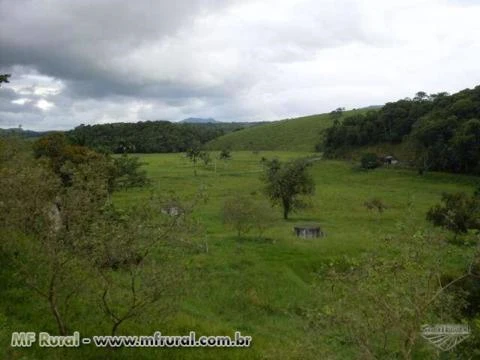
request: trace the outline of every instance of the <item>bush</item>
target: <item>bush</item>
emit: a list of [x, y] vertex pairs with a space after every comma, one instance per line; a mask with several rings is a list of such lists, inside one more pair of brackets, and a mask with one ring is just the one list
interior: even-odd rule
[[227, 160], [231, 158], [231, 153], [229, 149], [227, 148], [223, 148], [225, 149], [222, 149], [220, 153], [219, 158], [223, 160]]
[[236, 230], [238, 237], [244, 236], [254, 229], [256, 230], [259, 237], [262, 237], [265, 231], [272, 222], [271, 212], [267, 205], [263, 202], [254, 202], [251, 198], [243, 196], [235, 196], [225, 201], [222, 215], [224, 224]]
[[388, 208], [387, 206], [381, 199], [377, 198], [373, 198], [369, 200], [364, 202], [364, 206], [369, 210], [375, 210], [381, 213]]
[[138, 157], [130, 156], [124, 154], [114, 159], [114, 183], [113, 185], [114, 189], [124, 189], [132, 187], [140, 187], [148, 184], [148, 179], [145, 170], [141, 169], [141, 166], [145, 164], [141, 162]]
[[474, 193], [474, 196], [480, 198], [480, 185], [478, 186], [477, 187], [477, 188]]
[[374, 153], [366, 153], [362, 155], [361, 162], [361, 167], [364, 169], [374, 169], [380, 166], [380, 162], [378, 156]]
[[428, 211], [426, 219], [436, 226], [442, 227], [454, 232], [455, 234], [466, 233], [470, 229], [475, 229], [480, 230], [480, 198], [476, 196], [469, 196], [464, 193], [463, 192], [449, 194], [445, 193], [442, 196], [442, 204], [437, 204]]
[[211, 161], [210, 153], [204, 151], [200, 153], [200, 157], [203, 162], [206, 167]]

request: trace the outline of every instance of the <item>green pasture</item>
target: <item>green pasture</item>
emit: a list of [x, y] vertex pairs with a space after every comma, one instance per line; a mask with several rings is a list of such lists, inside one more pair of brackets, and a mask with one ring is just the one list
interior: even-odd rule
[[[117, 192], [112, 199], [119, 208], [141, 203], [153, 193], [162, 194], [174, 193], [181, 198], [192, 199], [199, 191], [207, 195], [207, 201], [198, 201], [192, 215], [204, 229], [199, 239], [192, 240], [202, 245], [198, 250], [187, 250], [184, 259], [188, 274], [185, 292], [180, 304], [180, 311], [167, 321], [153, 317], [134, 319], [124, 324], [119, 334], [148, 335], [158, 330], [167, 335], [185, 335], [194, 330], [200, 335], [232, 335], [236, 330], [253, 337], [253, 345], [247, 349], [96, 349], [92, 346], [84, 346], [79, 349], [10, 349], [2, 353], [13, 359], [131, 359], [352, 359], [356, 355], [343, 344], [319, 337], [309, 330], [311, 324], [307, 315], [323, 302], [320, 294], [312, 289], [323, 285], [317, 273], [326, 264], [345, 258], [353, 259], [375, 248], [385, 236], [395, 236], [416, 228], [421, 229], [429, 226], [425, 220], [426, 210], [439, 201], [442, 191], [472, 191], [475, 184], [473, 177], [434, 173], [418, 176], [416, 172], [392, 168], [383, 168], [368, 172], [357, 170], [357, 164], [319, 159], [319, 155], [306, 152], [234, 152], [230, 161], [218, 160], [218, 153], [211, 153], [213, 161], [207, 166], [198, 162], [196, 176], [191, 162], [182, 154], [163, 154], [139, 155], [151, 181], [150, 187]], [[281, 208], [270, 208], [275, 220], [261, 239], [253, 233], [239, 240], [234, 231], [222, 225], [221, 210], [226, 198], [239, 194], [252, 197], [257, 201], [265, 201], [261, 179], [261, 158], [286, 160], [307, 156], [313, 159], [312, 171], [316, 184], [316, 191], [310, 208], [293, 214], [288, 221], [283, 221]], [[3, 291], [0, 309], [5, 318], [0, 318], [0, 333], [4, 349], [8, 349], [10, 331], [56, 331], [51, 317], [34, 295], [15, 285], [17, 280], [2, 277]], [[93, 307], [87, 312], [74, 314], [79, 331], [85, 335], [108, 335], [109, 327], [98, 308]], [[295, 238], [292, 229], [295, 223], [319, 222], [327, 237], [309, 240]], [[368, 211], [362, 203], [374, 197], [380, 198], [389, 208], [382, 214]], [[460, 268], [461, 251], [452, 248], [447, 261], [453, 270]]]
[[[472, 177], [435, 173], [419, 176], [413, 171], [391, 168], [367, 172], [356, 169], [357, 164], [345, 162], [320, 160], [317, 154], [302, 152], [232, 152], [232, 160], [216, 160], [218, 153], [213, 153], [214, 162], [208, 165], [197, 164], [197, 176], [193, 176], [193, 165], [183, 154], [141, 155], [152, 182], [151, 188], [120, 192], [115, 195], [115, 202], [121, 206], [140, 202], [152, 192], [174, 192], [181, 197], [192, 197], [198, 190], [208, 193], [208, 202], [198, 203], [193, 215], [204, 225], [209, 252], [192, 255], [189, 266], [196, 275], [183, 304], [183, 311], [167, 326], [175, 333], [192, 329], [207, 334], [232, 334], [236, 329], [253, 336], [254, 344], [250, 350], [173, 350], [168, 356], [200, 358], [306, 358], [335, 345], [324, 343], [321, 339], [309, 338], [304, 317], [299, 314], [318, 299], [312, 299], [311, 287], [315, 273], [323, 264], [345, 257], [357, 257], [364, 251], [374, 249], [382, 237], [395, 235], [404, 231], [405, 226], [421, 229], [429, 226], [425, 220], [426, 211], [438, 201], [442, 192], [471, 191], [475, 183]], [[264, 199], [260, 177], [262, 172], [261, 158], [286, 160], [302, 157], [314, 157], [312, 171], [317, 185], [311, 208], [293, 214], [288, 221], [283, 221], [280, 207], [271, 209], [278, 220], [265, 232], [264, 239], [259, 239], [253, 234], [241, 239], [237, 238], [234, 230], [226, 228], [222, 223], [221, 210], [225, 198], [239, 194], [250, 196], [259, 201]], [[316, 240], [303, 240], [295, 238], [292, 230], [294, 223], [319, 222], [327, 236]], [[368, 211], [362, 203], [374, 197], [381, 198], [389, 208], [382, 214]], [[455, 257], [451, 256], [451, 266], [455, 269]]]

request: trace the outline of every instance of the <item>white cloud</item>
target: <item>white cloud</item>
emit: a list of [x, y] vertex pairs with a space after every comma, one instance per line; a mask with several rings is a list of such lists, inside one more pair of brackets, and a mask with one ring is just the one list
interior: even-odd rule
[[19, 105], [24, 105], [28, 103], [32, 102], [32, 100], [27, 98], [19, 98], [15, 100], [10, 101], [12, 102], [11, 103]]
[[[19, 0], [18, 6], [8, 7], [0, 0], [0, 8], [6, 15], [0, 42], [0, 68], [13, 73], [11, 83], [1, 88], [0, 93], [12, 89], [16, 97], [0, 104], [0, 126], [10, 126], [18, 120], [27, 128], [67, 128], [83, 123], [164, 119], [177, 120], [191, 116], [212, 116], [220, 120], [233, 121], [268, 120], [325, 112], [341, 105], [350, 108], [382, 103], [413, 95], [418, 89], [430, 92], [447, 91], [452, 92], [479, 84], [478, 59], [480, 55], [480, 5], [466, 0], [294, 0], [274, 0], [214, 2], [183, 0], [175, 6], [139, 1], [129, 7], [113, 6], [111, 0], [92, 2], [74, 5], [56, 0], [49, 2]], [[26, 121], [22, 121], [17, 109], [23, 109]]]
[[44, 99], [41, 99], [36, 102], [35, 106], [41, 109], [42, 110], [47, 111], [54, 107], [55, 105], [52, 103]]

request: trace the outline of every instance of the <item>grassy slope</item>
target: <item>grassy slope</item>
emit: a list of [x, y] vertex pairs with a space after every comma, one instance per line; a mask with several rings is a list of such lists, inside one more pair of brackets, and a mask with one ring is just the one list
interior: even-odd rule
[[279, 121], [234, 132], [213, 140], [207, 144], [207, 148], [216, 150], [229, 146], [234, 150], [281, 150], [304, 151], [313, 151], [316, 143], [320, 140], [320, 131], [331, 125], [329, 115], [316, 115], [293, 119]]
[[[240, 130], [215, 139], [207, 144], [207, 149], [219, 150], [225, 147], [229, 146], [234, 150], [269, 150], [292, 151], [314, 151], [316, 144], [320, 141], [322, 131], [332, 125], [332, 121], [328, 113], [284, 120], [283, 120]], [[357, 112], [366, 110], [359, 109], [344, 112], [344, 117]]]

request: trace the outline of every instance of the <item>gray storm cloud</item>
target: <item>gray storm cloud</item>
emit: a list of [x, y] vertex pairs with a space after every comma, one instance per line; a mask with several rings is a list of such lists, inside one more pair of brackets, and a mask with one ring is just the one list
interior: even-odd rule
[[163, 119], [176, 120], [191, 116], [213, 117], [226, 121], [271, 120], [328, 111], [338, 106], [357, 107], [380, 103], [411, 95], [416, 91], [454, 91], [480, 83], [477, 61], [480, 51], [478, 43], [480, 6], [466, 0], [402, 0], [383, 1], [377, 0], [306, 0], [302, 1], [282, 0], [237, 1], [207, 0], [148, 1], [104, 0], [74, 1], [0, 0], [0, 72], [12, 73], [11, 83], [0, 88], [0, 127], [22, 126], [33, 129], [67, 129], [83, 123], [96, 123]]

